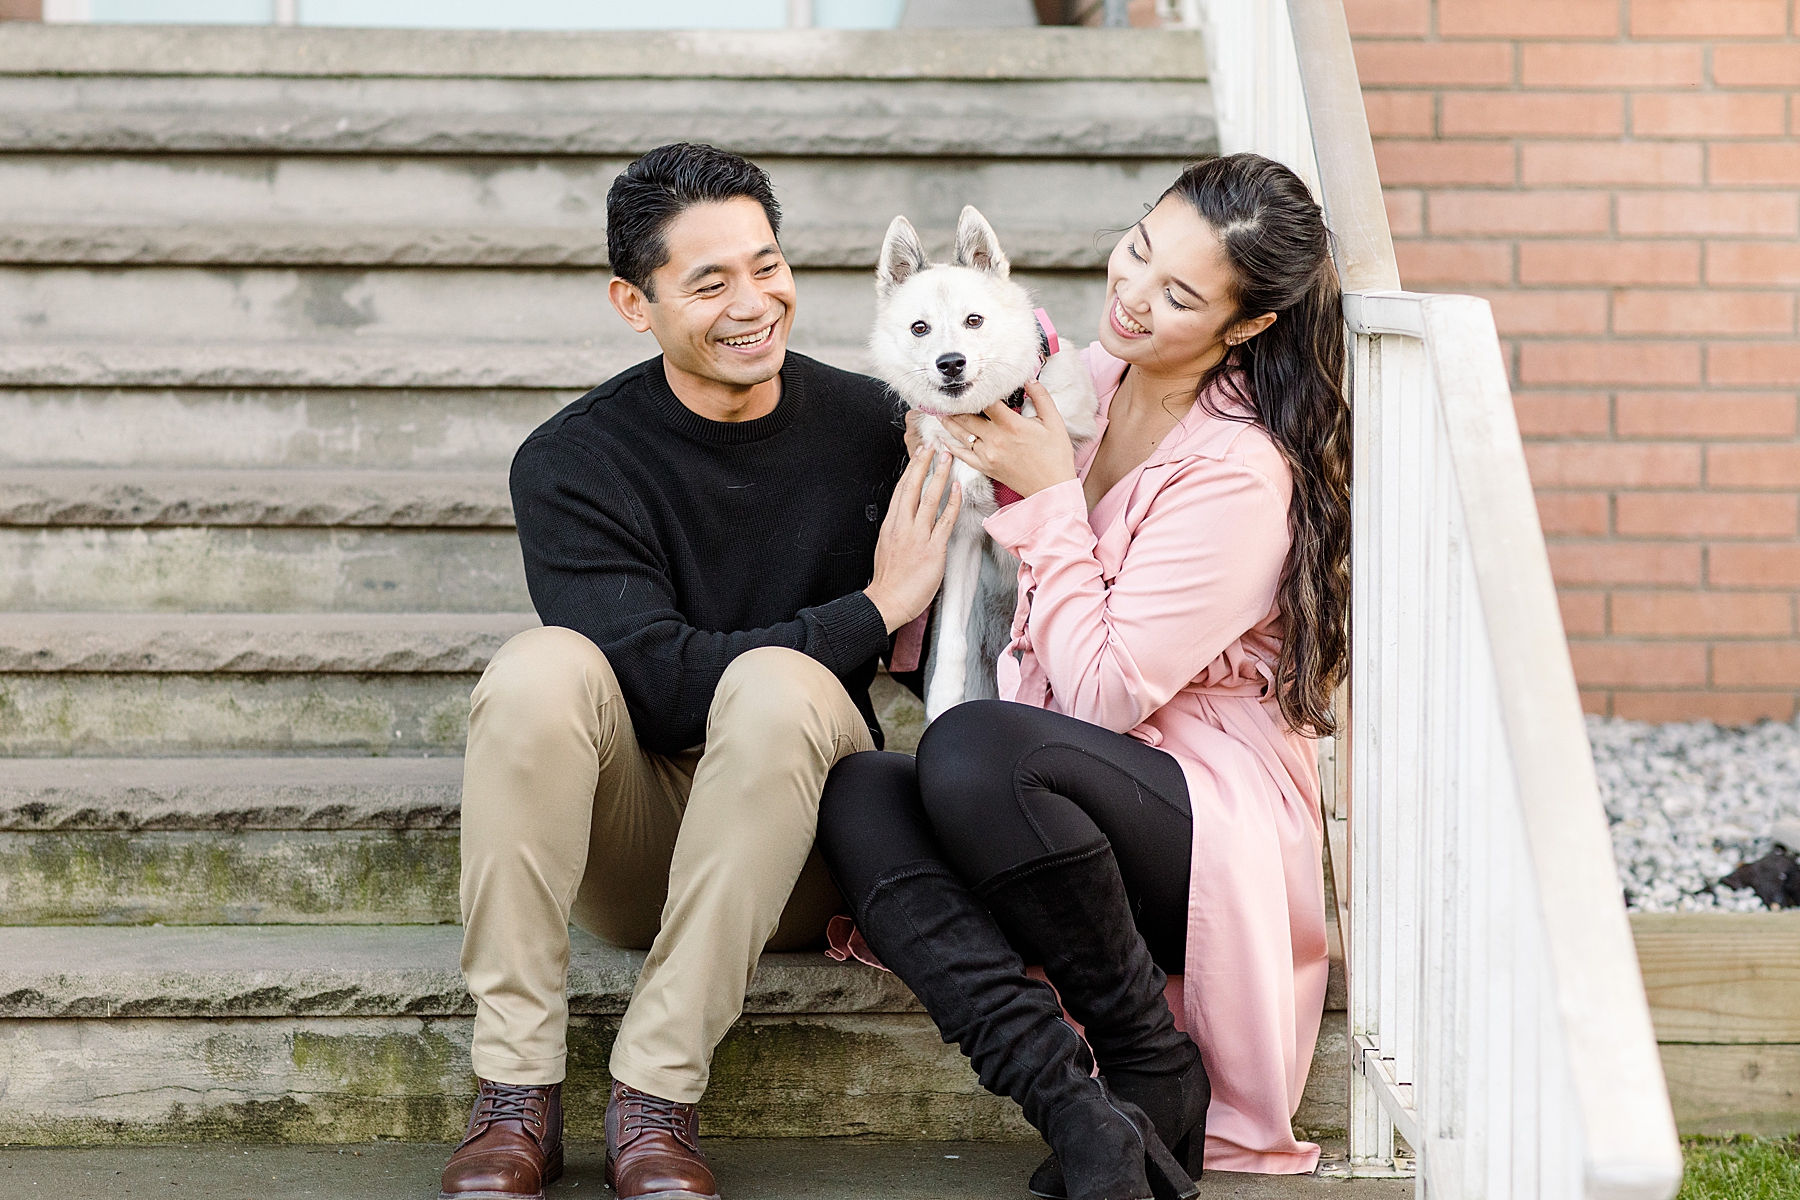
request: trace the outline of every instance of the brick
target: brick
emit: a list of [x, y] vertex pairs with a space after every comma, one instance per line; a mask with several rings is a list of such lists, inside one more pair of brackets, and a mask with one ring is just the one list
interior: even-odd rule
[[1715, 84], [1722, 87], [1791, 87], [1800, 77], [1800, 44], [1721, 45], [1713, 48], [1712, 74]]
[[1424, 35], [1430, 31], [1430, 0], [1348, 0], [1344, 5], [1352, 37], [1368, 37]]
[[1484, 241], [1433, 241], [1402, 242], [1396, 245], [1396, 255], [1402, 279], [1408, 287], [1427, 284], [1466, 286], [1478, 284], [1503, 284], [1511, 281], [1513, 252], [1510, 244]]
[[1634, 95], [1631, 102], [1632, 134], [1638, 137], [1781, 137], [1785, 131], [1786, 97], [1778, 94], [1730, 93], [1651, 93]]
[[1603, 716], [1611, 716], [1611, 692], [1582, 689], [1579, 694], [1583, 712]]
[[1625, 492], [1616, 497], [1616, 530], [1622, 536], [1685, 537], [1723, 536], [1737, 538], [1793, 538], [1796, 534], [1800, 500], [1793, 495], [1727, 494], [1712, 492], [1643, 493]]
[[1525, 343], [1520, 353], [1520, 382], [1526, 385], [1570, 385], [1632, 384], [1675, 385], [1700, 381], [1700, 350], [1696, 344], [1670, 342], [1548, 341]]
[[1708, 447], [1706, 454], [1706, 477], [1708, 486], [1717, 489], [1800, 489], [1800, 441], [1782, 444], [1762, 445], [1717, 445]]
[[1706, 648], [1704, 644], [1661, 643], [1629, 643], [1609, 640], [1605, 642], [1571, 642], [1570, 650], [1577, 680], [1584, 685], [1645, 685], [1666, 687], [1672, 685], [1698, 685], [1707, 682]]
[[1423, 193], [1415, 190], [1384, 190], [1384, 200], [1391, 232], [1396, 236], [1418, 235], [1423, 232]]
[[1527, 185], [1587, 184], [1617, 184], [1633, 186], [1699, 185], [1703, 178], [1703, 149], [1698, 143], [1642, 143], [1545, 142], [1524, 144], [1521, 153], [1521, 181]]
[[1618, 286], [1656, 284], [1693, 284], [1699, 281], [1701, 266], [1700, 243], [1678, 241], [1598, 242], [1558, 241], [1520, 243], [1519, 281], [1528, 284], [1559, 284], [1586, 283]]
[[1498, 331], [1502, 336], [1597, 334], [1606, 332], [1608, 317], [1607, 296], [1604, 292], [1532, 290], [1527, 291], [1476, 292], [1490, 302]]
[[1776, 588], [1781, 587], [1800, 589], [1800, 544], [1781, 545], [1726, 543], [1715, 543], [1707, 549], [1707, 581], [1712, 587]]
[[1438, 33], [1444, 37], [1616, 37], [1619, 32], [1619, 5], [1612, 0], [1507, 0], [1499, 4], [1491, 0], [1438, 0]]
[[1708, 40], [1735, 37], [1781, 37], [1786, 33], [1788, 0], [1632, 0], [1629, 31], [1632, 38], [1691, 38]]
[[1521, 433], [1527, 437], [1536, 437], [1608, 434], [1610, 424], [1610, 405], [1606, 393], [1521, 392], [1513, 393], [1514, 406]]
[[1800, 386], [1800, 345], [1792, 341], [1756, 343], [1715, 343], [1708, 346], [1707, 374], [1709, 383], [1742, 386], [1762, 386], [1791, 387]]
[[1790, 143], [1765, 144], [1721, 143], [1710, 147], [1709, 172], [1710, 182], [1716, 185], [1746, 186], [1800, 187], [1800, 147]]
[[1430, 194], [1430, 227], [1432, 234], [1515, 234], [1600, 233], [1607, 231], [1610, 219], [1608, 195], [1596, 192], [1534, 191], [1445, 191]]
[[1682, 443], [1538, 442], [1525, 446], [1526, 459], [1535, 488], [1575, 487], [1580, 488], [1698, 486], [1701, 480], [1701, 447]]
[[1537, 491], [1535, 497], [1541, 527], [1546, 535], [1603, 536], [1610, 531], [1610, 499], [1605, 492], [1567, 492]]
[[1521, 47], [1521, 82], [1528, 87], [1637, 89], [1699, 87], [1704, 83], [1704, 55], [1702, 46], [1639, 44], [1570, 44], [1539, 43]]
[[1722, 725], [1744, 725], [1767, 719], [1786, 722], [1792, 718], [1795, 698], [1792, 694], [1776, 692], [1726, 692], [1707, 690], [1703, 691], [1621, 691], [1613, 695], [1613, 714], [1626, 719], [1661, 723], [1709, 720]]
[[1713, 649], [1713, 683], [1728, 687], [1800, 687], [1800, 641], [1787, 640], [1757, 643], [1723, 644]]
[[1694, 544], [1634, 544], [1605, 541], [1554, 542], [1547, 546], [1554, 577], [1559, 586], [1614, 584], [1631, 585], [1698, 585], [1700, 578], [1701, 548]]
[[1435, 130], [1435, 96], [1428, 92], [1400, 92], [1368, 91], [1363, 98], [1372, 137], [1431, 137]]
[[1558, 596], [1565, 633], [1573, 635], [1605, 635], [1607, 614], [1606, 593], [1598, 591], [1569, 592], [1563, 590]]
[[1691, 235], [1702, 234], [1778, 235], [1793, 237], [1800, 228], [1800, 203], [1793, 194], [1767, 194], [1693, 191], [1689, 192], [1625, 193], [1618, 197], [1618, 231], [1624, 235]]
[[1716, 285], [1764, 285], [1800, 288], [1800, 242], [1764, 242], [1711, 242], [1706, 244], [1706, 281]]
[[1513, 79], [1513, 46], [1502, 42], [1456, 44], [1358, 40], [1353, 50], [1362, 86], [1448, 86], [1455, 87], [1509, 85]]
[[1448, 92], [1441, 98], [1440, 131], [1445, 135], [1620, 136], [1624, 129], [1624, 100], [1618, 95], [1573, 92], [1561, 93], [1497, 92]]
[[1512, 184], [1516, 178], [1514, 148], [1509, 144], [1486, 141], [1401, 141], [1384, 139], [1375, 142], [1374, 146], [1380, 178], [1385, 185], [1426, 184]]
[[1614, 294], [1613, 327], [1617, 333], [1701, 333], [1746, 334], [1785, 333], [1793, 330], [1793, 296], [1782, 292], [1622, 290]]
[[1612, 632], [1617, 635], [1655, 637], [1733, 637], [1786, 635], [1793, 632], [1793, 595], [1785, 593], [1699, 592], [1649, 592], [1619, 591], [1612, 594]]
[[1747, 395], [1719, 392], [1702, 393], [1623, 393], [1616, 398], [1616, 430], [1621, 438], [1690, 437], [1699, 438], [1774, 437], [1794, 434], [1796, 427], [1796, 401], [1792, 395]]

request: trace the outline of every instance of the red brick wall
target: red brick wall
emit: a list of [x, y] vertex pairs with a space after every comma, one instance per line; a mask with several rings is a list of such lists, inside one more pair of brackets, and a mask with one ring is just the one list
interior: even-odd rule
[[1795, 431], [1800, 355], [1795, 323], [1800, 274], [1800, 45], [1792, 0], [1346, 0], [1404, 283], [1422, 290], [1474, 292], [1491, 300], [1504, 345], [1577, 673], [1590, 710], [1650, 720], [1791, 718], [1800, 688], [1795, 602], [1800, 580], [1800, 444]]

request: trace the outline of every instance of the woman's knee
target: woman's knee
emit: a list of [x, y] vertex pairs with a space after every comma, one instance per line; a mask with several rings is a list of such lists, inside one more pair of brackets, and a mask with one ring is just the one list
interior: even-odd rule
[[891, 752], [868, 751], [845, 756], [832, 769], [824, 786], [819, 815], [817, 846], [846, 897], [856, 905], [874, 881], [892, 867], [933, 855], [933, 847], [919, 805], [914, 758]]
[[940, 833], [948, 838], [964, 830], [978, 832], [998, 805], [1014, 806], [1014, 777], [1017, 759], [1031, 746], [1015, 712], [1024, 706], [996, 700], [980, 700], [956, 706], [937, 718], [924, 733], [918, 751], [919, 786], [925, 810]]

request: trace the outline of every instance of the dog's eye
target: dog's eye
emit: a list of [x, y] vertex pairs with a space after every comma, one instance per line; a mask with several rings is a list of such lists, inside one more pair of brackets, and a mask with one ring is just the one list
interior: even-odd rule
[[915, 337], [925, 337], [930, 331], [929, 323], [922, 321], [915, 321], [911, 326], [911, 331]]
[[971, 314], [965, 318], [965, 326], [971, 329], [979, 328], [983, 323], [984, 318], [979, 314]]

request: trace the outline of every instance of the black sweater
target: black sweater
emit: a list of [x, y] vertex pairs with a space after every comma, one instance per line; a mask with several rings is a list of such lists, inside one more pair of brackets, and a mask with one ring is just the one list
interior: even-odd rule
[[883, 383], [788, 352], [781, 374], [782, 397], [771, 414], [741, 423], [711, 422], [682, 405], [668, 386], [660, 357], [630, 368], [563, 409], [526, 439], [513, 460], [510, 483], [529, 592], [542, 622], [579, 631], [602, 649], [618, 677], [641, 745], [668, 754], [703, 743], [706, 716], [722, 671], [740, 653], [761, 646], [787, 646], [817, 659], [841, 679], [881, 745], [868, 689], [888, 640], [881, 614], [861, 591], [869, 582], [879, 526], [906, 454], [896, 404]]

